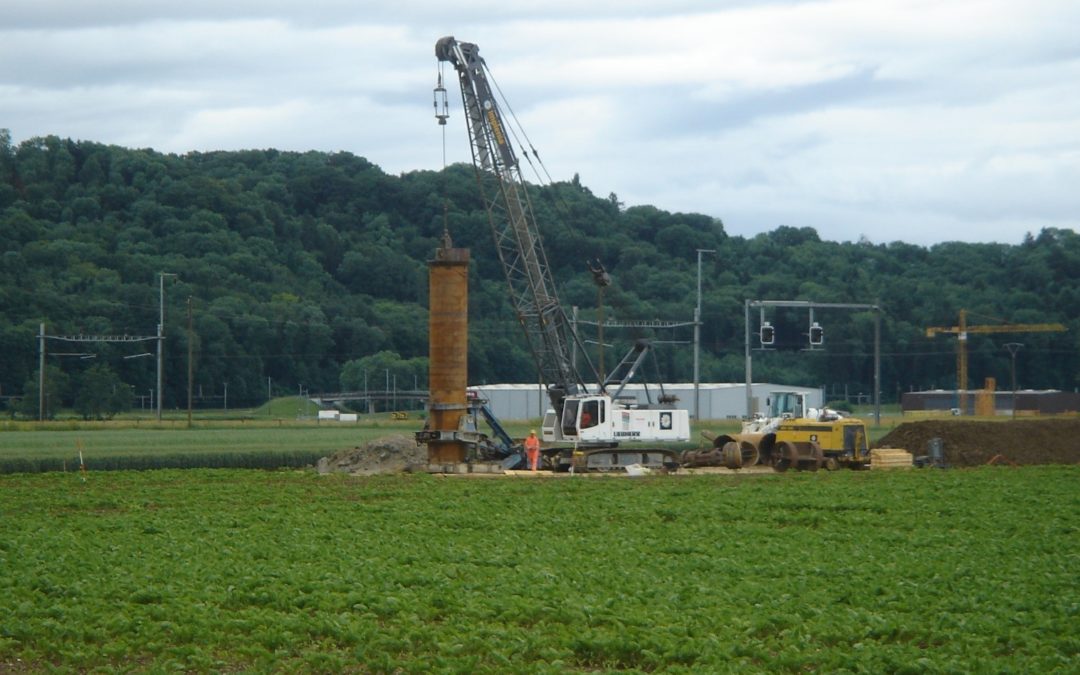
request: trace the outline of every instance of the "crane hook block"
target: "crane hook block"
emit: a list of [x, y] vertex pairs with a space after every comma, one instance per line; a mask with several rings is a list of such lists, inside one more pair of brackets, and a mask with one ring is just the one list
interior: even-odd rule
[[449, 116], [448, 109], [447, 91], [444, 86], [442, 73], [439, 73], [437, 84], [433, 92], [434, 98], [435, 117], [440, 125], [446, 125]]

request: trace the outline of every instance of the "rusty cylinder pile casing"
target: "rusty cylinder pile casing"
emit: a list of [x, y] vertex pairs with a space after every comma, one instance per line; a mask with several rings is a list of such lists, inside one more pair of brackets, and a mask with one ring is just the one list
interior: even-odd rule
[[[469, 249], [453, 248], [447, 236], [440, 248], [436, 249], [435, 258], [429, 261], [429, 414], [427, 429], [439, 431], [457, 431], [462, 418], [467, 411], [468, 287]], [[460, 463], [466, 460], [466, 445], [457, 441], [441, 441], [428, 443], [428, 463]]]

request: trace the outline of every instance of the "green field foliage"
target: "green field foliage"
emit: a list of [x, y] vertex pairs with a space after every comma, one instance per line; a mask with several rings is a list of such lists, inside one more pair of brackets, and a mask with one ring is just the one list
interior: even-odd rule
[[[423, 427], [424, 421], [414, 415], [404, 420], [394, 420], [388, 414], [364, 415], [358, 423], [273, 418], [254, 415], [243, 419], [217, 420], [200, 418], [189, 429], [184, 418], [168, 417], [162, 421], [134, 420], [44, 422], [0, 422], [0, 474], [74, 470], [78, 468], [80, 447], [88, 470], [160, 469], [167, 468], [246, 468], [269, 469], [305, 467], [339, 450], [354, 447], [389, 434], [411, 435]], [[741, 427], [739, 421], [704, 421], [695, 425], [691, 442], [666, 444], [678, 450], [709, 445], [698, 432], [714, 434], [736, 432]], [[506, 421], [505, 428], [515, 438], [524, 438], [529, 429], [538, 427], [538, 420]], [[870, 439], [875, 440], [895, 426], [896, 420], [883, 420], [882, 426], [869, 426]]]
[[596, 672], [1076, 672], [1080, 657], [1080, 602], [1077, 595], [1080, 466], [939, 471], [855, 472], [747, 476], [587, 477], [490, 479], [405, 475], [373, 477], [317, 476], [313, 472], [206, 470], [0, 476], [0, 669], [21, 672]]
[[0, 432], [0, 473], [28, 473], [78, 468], [80, 446], [88, 470], [217, 467], [272, 469], [310, 465], [319, 458], [390, 433], [409, 433], [413, 430], [398, 423], [370, 423], [363, 426], [339, 423], [254, 421], [244, 424], [230, 422], [222, 424], [204, 423], [190, 429], [178, 423], [145, 424], [137, 427], [120, 423], [79, 424], [70, 429], [49, 424], [38, 430]]

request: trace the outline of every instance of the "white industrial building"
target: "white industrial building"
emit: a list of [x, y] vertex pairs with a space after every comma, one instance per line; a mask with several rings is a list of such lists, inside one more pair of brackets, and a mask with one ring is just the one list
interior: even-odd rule
[[[469, 386], [469, 391], [486, 400], [497, 418], [504, 420], [521, 420], [542, 417], [550, 402], [545, 389], [538, 384], [493, 384], [478, 386]], [[740, 419], [745, 417], [747, 403], [745, 383], [700, 383], [698, 393], [701, 419]], [[753, 383], [752, 388], [753, 411], [764, 411], [769, 393], [775, 391], [793, 391], [806, 394], [808, 406], [821, 407], [823, 403], [823, 393], [821, 389], [764, 383]], [[677, 397], [675, 406], [689, 411], [692, 418], [694, 410], [694, 383], [677, 383], [664, 385], [664, 394]], [[636, 397], [638, 401], [644, 403], [648, 401], [647, 392], [655, 403], [661, 392], [658, 386], [635, 384], [628, 384], [620, 396]]]

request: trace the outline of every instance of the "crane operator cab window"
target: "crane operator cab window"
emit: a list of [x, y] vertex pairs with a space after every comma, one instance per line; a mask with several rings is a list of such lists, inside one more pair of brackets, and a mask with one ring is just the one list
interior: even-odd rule
[[773, 394], [770, 409], [770, 418], [786, 417], [793, 418], [802, 416], [802, 395], [791, 392], [778, 392]]
[[585, 400], [581, 406], [580, 429], [586, 429], [594, 427], [602, 421], [603, 407], [601, 399]]
[[598, 398], [581, 400], [574, 399], [565, 401], [562, 418], [563, 436], [577, 436], [579, 431], [594, 427], [603, 422], [606, 413], [603, 400]]

